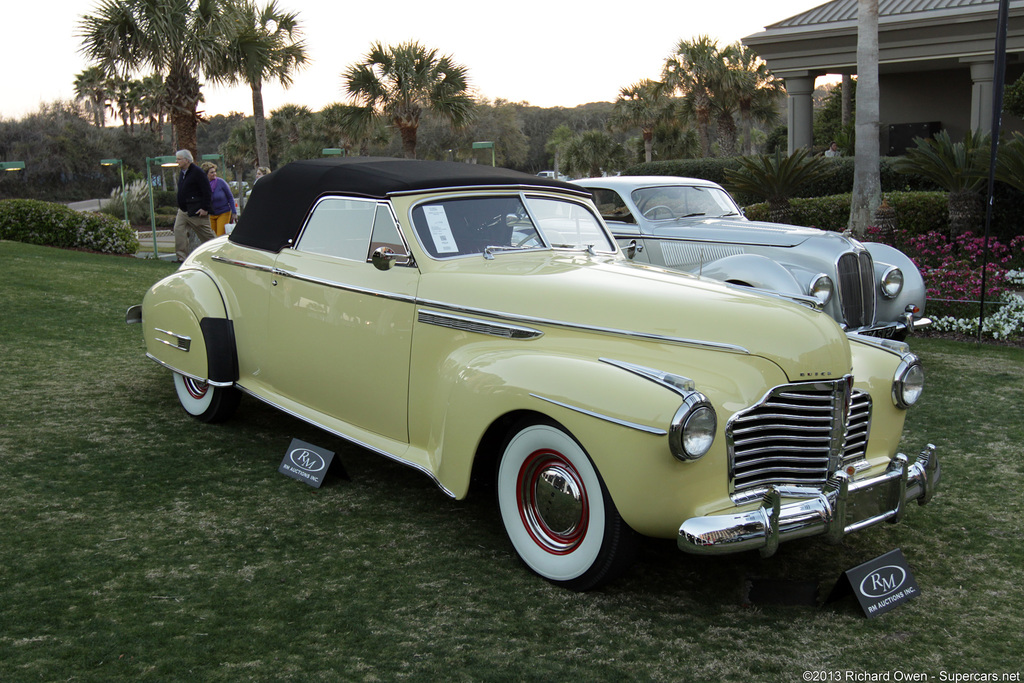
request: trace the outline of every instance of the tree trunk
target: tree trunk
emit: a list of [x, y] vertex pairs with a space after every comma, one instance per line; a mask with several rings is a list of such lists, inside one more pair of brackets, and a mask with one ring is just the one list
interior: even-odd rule
[[850, 123], [851, 119], [852, 85], [852, 77], [848, 74], [843, 74], [841, 88], [841, 125], [844, 127]]
[[645, 160], [648, 164], [652, 162], [653, 154], [653, 129], [649, 128], [644, 128], [642, 132], [645, 154]]
[[264, 105], [262, 97], [261, 81], [258, 79], [251, 84], [257, 161], [257, 167], [270, 167], [269, 156], [269, 152]]
[[404, 153], [406, 159], [415, 159], [417, 139], [417, 127], [405, 125], [399, 123], [398, 125]]
[[855, 165], [849, 228], [857, 239], [863, 238], [881, 201], [880, 185], [878, 51], [878, 0], [858, 0], [858, 51], [856, 117]]
[[950, 236], [955, 237], [968, 231], [977, 232], [982, 226], [981, 216], [984, 203], [981, 197], [977, 192], [965, 190], [950, 193], [948, 199], [948, 212]]
[[791, 220], [791, 206], [788, 198], [782, 197], [775, 197], [768, 200], [769, 210], [769, 222], [776, 223], [789, 224]]

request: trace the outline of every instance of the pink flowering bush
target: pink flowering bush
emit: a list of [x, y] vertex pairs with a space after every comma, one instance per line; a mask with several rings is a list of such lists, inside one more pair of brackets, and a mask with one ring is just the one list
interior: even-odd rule
[[[953, 238], [935, 231], [907, 238], [899, 247], [917, 264], [925, 281], [928, 299], [926, 311], [934, 321], [934, 329], [969, 333], [977, 327], [978, 305], [981, 295], [982, 265], [984, 261], [984, 238], [967, 232]], [[986, 273], [986, 301], [994, 303], [994, 308], [986, 310], [985, 333], [997, 339], [1024, 335], [1024, 316], [1020, 315], [1019, 297], [1014, 295], [1014, 290], [1020, 290], [1016, 275], [1024, 266], [1024, 234], [1011, 239], [1008, 244], [990, 237]], [[877, 240], [881, 231], [869, 227], [869, 239]], [[992, 315], [993, 325], [988, 324]]]

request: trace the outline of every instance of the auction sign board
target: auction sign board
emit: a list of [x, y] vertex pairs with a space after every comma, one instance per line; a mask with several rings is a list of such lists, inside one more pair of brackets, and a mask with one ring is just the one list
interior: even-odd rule
[[279, 467], [279, 472], [316, 488], [320, 488], [334, 458], [335, 453], [319, 447], [293, 438]]
[[901, 550], [895, 549], [870, 561], [846, 571], [833, 589], [827, 602], [835, 600], [852, 591], [867, 617], [874, 618], [919, 595], [920, 590]]

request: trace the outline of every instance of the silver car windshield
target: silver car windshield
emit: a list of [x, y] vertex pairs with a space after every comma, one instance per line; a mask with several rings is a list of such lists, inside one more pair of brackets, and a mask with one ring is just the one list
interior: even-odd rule
[[715, 187], [689, 186], [675, 185], [643, 188], [635, 190], [631, 193], [631, 198], [643, 217], [651, 221], [668, 220], [689, 217], [716, 217], [740, 215], [740, 210], [727, 192]]
[[444, 258], [480, 254], [489, 256], [500, 252], [548, 249], [576, 249], [610, 253], [615, 251], [615, 247], [599, 220], [587, 206], [577, 202], [541, 196], [501, 195], [497, 196], [459, 198], [421, 204], [414, 208], [412, 214], [414, 227], [420, 243], [433, 258]]

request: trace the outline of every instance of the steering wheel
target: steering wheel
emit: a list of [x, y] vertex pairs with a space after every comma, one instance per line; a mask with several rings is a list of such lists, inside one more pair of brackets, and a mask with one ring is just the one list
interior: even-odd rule
[[[528, 234], [513, 245], [515, 248], [523, 248], [529, 246], [541, 246], [542, 242], [536, 229], [532, 229], [532, 233]], [[532, 242], [534, 244], [528, 244]]]
[[657, 220], [654, 214], [659, 211], [663, 211], [667, 213], [669, 218], [675, 218], [675, 212], [669, 207], [665, 205], [656, 205], [642, 212], [644, 217], [653, 220]]

